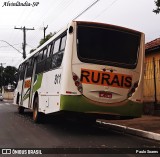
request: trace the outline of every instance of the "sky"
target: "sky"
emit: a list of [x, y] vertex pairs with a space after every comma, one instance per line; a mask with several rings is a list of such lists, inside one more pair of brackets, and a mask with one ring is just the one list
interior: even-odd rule
[[[3, 67], [9, 66], [13, 66], [18, 67], [19, 63], [23, 60], [21, 52], [22, 52], [23, 35], [23, 31], [19, 29], [13, 29], [16, 27], [20, 28], [25, 26], [27, 28], [34, 28], [34, 30], [30, 30], [26, 31], [26, 44], [27, 42], [26, 51], [27, 55], [29, 54], [30, 50], [35, 48], [39, 45], [39, 41], [43, 38], [43, 28], [47, 26], [46, 34], [52, 33], [57, 31], [64, 27], [72, 20], [76, 17], [87, 8], [97, 1], [93, 6], [75, 20], [90, 21], [106, 23], [112, 24], [137, 30], [145, 33], [145, 43], [160, 37], [160, 14], [156, 14], [151, 11], [156, 8], [154, 0], [8, 0], [0, 0], [0, 63], [3, 63]], [[7, 4], [15, 3], [17, 2], [24, 3], [26, 2], [32, 4], [32, 6], [7, 6]]]

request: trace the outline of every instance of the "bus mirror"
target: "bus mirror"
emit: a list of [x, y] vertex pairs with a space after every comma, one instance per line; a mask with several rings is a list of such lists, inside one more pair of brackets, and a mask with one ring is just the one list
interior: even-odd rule
[[69, 28], [69, 32], [70, 34], [73, 33], [73, 27], [71, 25]]

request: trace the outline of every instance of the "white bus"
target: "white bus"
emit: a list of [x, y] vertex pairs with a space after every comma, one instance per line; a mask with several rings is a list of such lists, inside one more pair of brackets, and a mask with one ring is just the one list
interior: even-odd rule
[[47, 114], [52, 113], [72, 113], [91, 116], [95, 118], [105, 118], [109, 115], [114, 117], [140, 117], [142, 113], [143, 91], [143, 75], [144, 53], [144, 34], [140, 32], [126, 28], [102, 23], [98, 23], [79, 21], [73, 21], [60, 31], [44, 44], [40, 47], [21, 63], [19, 67], [19, 77], [14, 99], [15, 104], [17, 104], [19, 113], [23, 113], [24, 109], [27, 108], [33, 110], [33, 120], [36, 122], [40, 121], [41, 113]]

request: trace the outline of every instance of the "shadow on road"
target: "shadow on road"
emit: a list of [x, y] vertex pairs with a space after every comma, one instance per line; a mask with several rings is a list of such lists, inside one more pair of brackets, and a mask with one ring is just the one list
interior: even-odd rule
[[[69, 116], [65, 114], [56, 115], [52, 114], [48, 114], [50, 115], [43, 115], [41, 122], [42, 123], [35, 124], [36, 125], [38, 126], [47, 128], [48, 130], [52, 132], [53, 131], [61, 132], [63, 130], [66, 132], [64, 133], [79, 135], [84, 135], [88, 134], [89, 135], [93, 135], [104, 136], [110, 134], [110, 136], [115, 136], [115, 133], [108, 131], [110, 130], [103, 129], [105, 128], [100, 126], [94, 121], [91, 120], [93, 119], [86, 119], [89, 117], [78, 117], [71, 115]], [[18, 114], [17, 112], [14, 113], [18, 116], [20, 116], [23, 118], [24, 118], [34, 124], [32, 119], [33, 114], [31, 111], [27, 110], [22, 114]]]

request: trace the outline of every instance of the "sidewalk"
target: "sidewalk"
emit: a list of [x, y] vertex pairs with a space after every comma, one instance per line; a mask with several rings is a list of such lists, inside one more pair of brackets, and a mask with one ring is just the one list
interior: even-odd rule
[[160, 141], [160, 116], [156, 116], [144, 115], [140, 118], [138, 118], [126, 120], [99, 120], [103, 123], [110, 129], [117, 130], [122, 132], [126, 132], [127, 133], [132, 134], [143, 137]]

